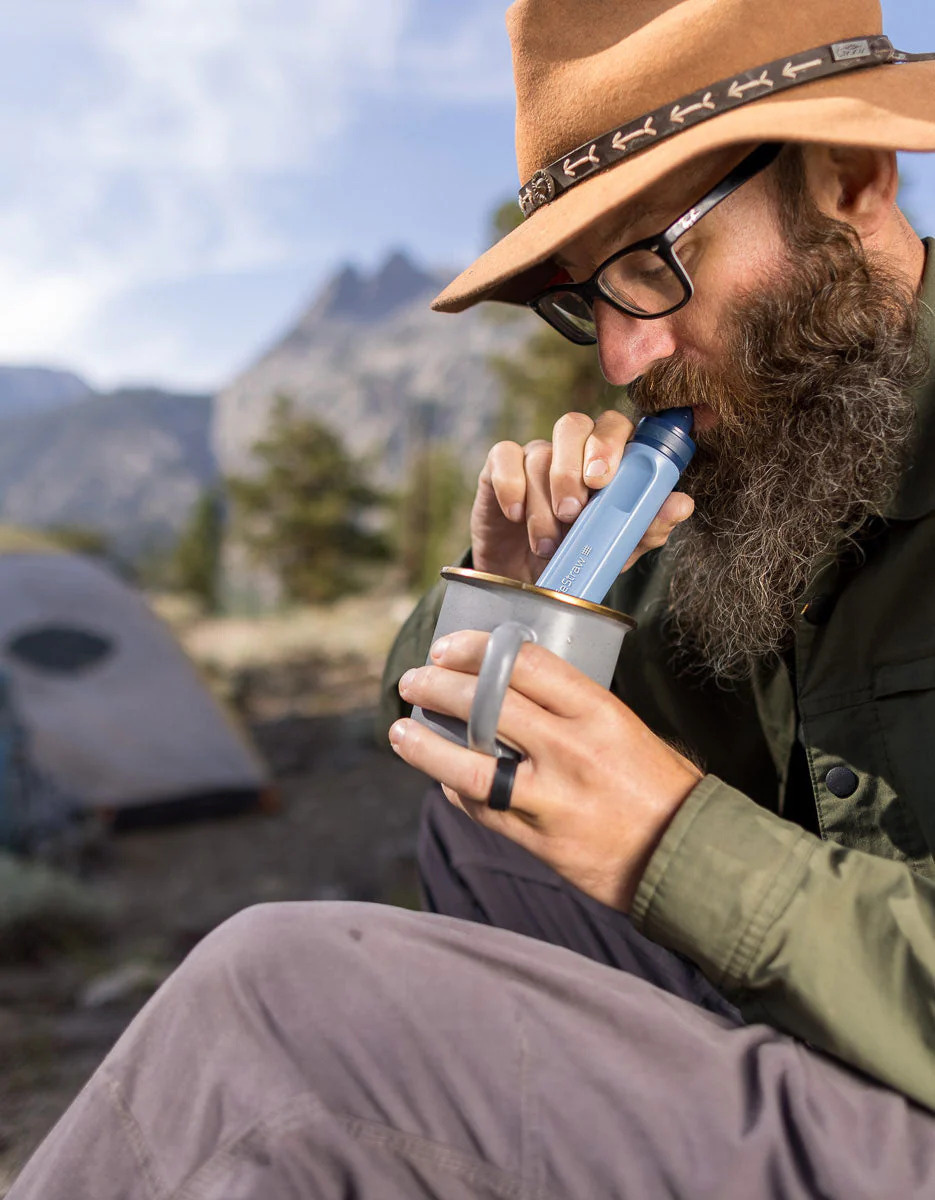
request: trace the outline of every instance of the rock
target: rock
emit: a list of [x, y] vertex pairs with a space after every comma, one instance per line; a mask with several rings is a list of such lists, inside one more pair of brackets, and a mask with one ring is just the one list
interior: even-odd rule
[[373, 454], [374, 482], [396, 488], [405, 479], [412, 455], [431, 441], [456, 447], [467, 472], [479, 469], [492, 439], [500, 409], [500, 389], [488, 362], [492, 355], [510, 355], [524, 344], [537, 319], [519, 309], [511, 319], [494, 320], [476, 309], [455, 319], [429, 310], [430, 299], [447, 281], [448, 275], [426, 271], [396, 253], [370, 277], [348, 266], [327, 285], [295, 326], [217, 395], [212, 439], [223, 474], [241, 475], [252, 467], [252, 446], [265, 432], [270, 414], [278, 396], [293, 400], [297, 413], [316, 417], [340, 433], [354, 455]]

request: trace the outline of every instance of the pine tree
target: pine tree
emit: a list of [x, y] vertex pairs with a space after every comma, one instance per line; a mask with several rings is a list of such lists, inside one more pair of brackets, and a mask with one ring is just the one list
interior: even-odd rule
[[169, 576], [174, 586], [196, 598], [208, 614], [217, 611], [222, 539], [224, 523], [222, 497], [215, 488], [203, 491], [193, 506], [188, 521], [177, 542], [169, 565]]
[[363, 567], [387, 559], [389, 550], [386, 538], [379, 528], [380, 512], [387, 498], [366, 482], [367, 465], [351, 456], [338, 435], [319, 420], [296, 415], [288, 399], [278, 399], [266, 435], [252, 447], [259, 469], [256, 475], [227, 480], [238, 533], [256, 561], [277, 574], [287, 600], [306, 603], [330, 601], [359, 589]]
[[444, 446], [425, 439], [415, 445], [407, 474], [407, 485], [398, 498], [397, 519], [398, 558], [402, 568], [405, 585], [412, 590], [423, 591], [437, 581], [440, 566], [453, 561], [463, 548], [473, 492], [455, 455]]

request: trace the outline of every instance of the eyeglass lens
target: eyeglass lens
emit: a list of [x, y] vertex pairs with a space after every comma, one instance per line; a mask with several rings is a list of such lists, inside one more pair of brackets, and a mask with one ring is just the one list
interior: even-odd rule
[[685, 294], [684, 285], [667, 261], [652, 250], [638, 249], [611, 262], [601, 273], [597, 281], [599, 289], [610, 298], [635, 313], [650, 316], [661, 315], [681, 303]]
[[541, 297], [536, 306], [540, 314], [560, 332], [574, 341], [588, 343], [596, 340], [596, 325], [591, 304], [586, 298], [575, 292], [556, 291]]
[[[685, 285], [667, 261], [655, 252], [647, 249], [637, 249], [611, 262], [601, 273], [596, 281], [599, 289], [612, 302], [635, 315], [648, 316], [662, 315], [679, 306], [685, 298]], [[573, 340], [590, 342], [596, 339], [596, 325], [591, 300], [574, 291], [557, 290], [544, 295], [537, 305], [539, 313], [560, 331]]]

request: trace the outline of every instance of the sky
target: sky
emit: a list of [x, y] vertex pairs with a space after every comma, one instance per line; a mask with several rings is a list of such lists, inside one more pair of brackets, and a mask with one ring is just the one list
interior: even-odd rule
[[[391, 251], [402, 247], [422, 263], [458, 270], [485, 247], [491, 210], [516, 190], [510, 57], [504, 22], [506, 0], [16, 0], [0, 2], [0, 362], [75, 368], [98, 388], [144, 382], [207, 391], [224, 385], [295, 319], [328, 276], [348, 261], [372, 269]], [[884, 0], [885, 29], [900, 49], [935, 50], [935, 7], [930, 0]], [[921, 229], [935, 233], [935, 156], [905, 156], [906, 207]]]

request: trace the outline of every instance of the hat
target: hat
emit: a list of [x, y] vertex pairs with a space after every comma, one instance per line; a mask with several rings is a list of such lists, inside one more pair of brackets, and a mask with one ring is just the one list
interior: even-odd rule
[[522, 304], [549, 283], [557, 268], [551, 257], [595, 222], [685, 164], [711, 151], [763, 141], [807, 142], [919, 151], [935, 151], [935, 56], [898, 52], [882, 33], [882, 16], [878, 0], [819, 0], [790, 4], [767, 0], [516, 0], [507, 13], [517, 96], [516, 144], [524, 222], [480, 257], [437, 297], [432, 308], [456, 313], [488, 298]]

